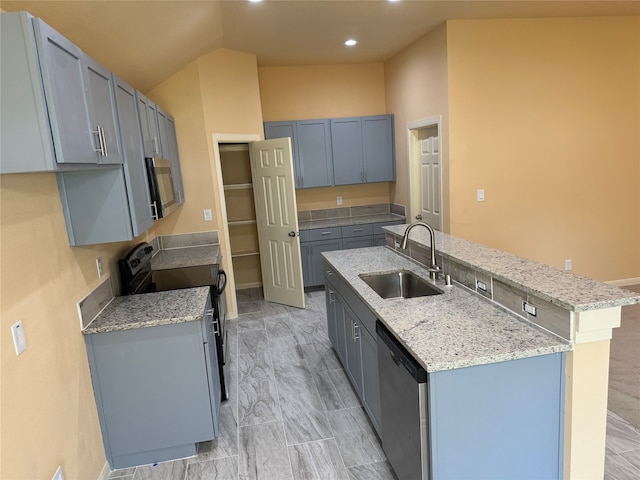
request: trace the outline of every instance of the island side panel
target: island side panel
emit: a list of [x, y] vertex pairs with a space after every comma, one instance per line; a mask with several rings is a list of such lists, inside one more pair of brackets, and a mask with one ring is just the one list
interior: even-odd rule
[[429, 375], [429, 409], [433, 478], [477, 479], [482, 478], [557, 479], [562, 477], [565, 353], [557, 353], [541, 356], [439, 372]]
[[564, 480], [592, 478], [603, 478], [604, 474], [606, 442], [607, 404], [609, 372], [609, 356], [610, 340], [576, 344], [573, 351], [567, 353], [566, 382], [566, 409], [565, 413]]

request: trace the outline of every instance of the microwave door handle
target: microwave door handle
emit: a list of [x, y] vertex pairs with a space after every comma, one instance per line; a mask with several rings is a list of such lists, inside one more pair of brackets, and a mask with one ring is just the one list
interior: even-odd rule
[[[224, 291], [226, 287], [227, 282], [227, 278], [226, 274], [224, 270], [220, 270], [218, 273], [218, 294], [222, 294]], [[220, 285], [220, 281], [221, 277], [223, 280], [221, 287]]]
[[152, 214], [154, 219], [157, 220], [159, 219], [158, 214], [156, 200], [149, 205], [151, 206], [153, 210]]

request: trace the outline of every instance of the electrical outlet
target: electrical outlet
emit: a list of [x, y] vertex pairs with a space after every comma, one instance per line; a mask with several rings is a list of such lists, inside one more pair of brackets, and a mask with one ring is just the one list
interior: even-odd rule
[[26, 350], [26, 340], [23, 329], [21, 320], [11, 326], [11, 329], [16, 355], [19, 355]]
[[484, 189], [478, 189], [477, 192], [477, 201], [480, 202], [484, 202], [485, 200], [485, 194]]
[[572, 270], [572, 260], [570, 259], [566, 259], [564, 263], [564, 268], [567, 272], [568, 271]]
[[204, 209], [203, 214], [204, 212], [204, 220], [207, 221], [211, 221], [212, 219], [212, 210], [210, 209]]
[[338, 196], [337, 199], [337, 205], [341, 205], [343, 204], [343, 200], [342, 196]]
[[99, 278], [101, 278], [103, 275], [103, 268], [102, 261], [101, 257], [97, 257], [96, 260], [96, 265]]
[[64, 480], [64, 477], [62, 472], [62, 468], [60, 465], [54, 474], [54, 475], [52, 478], [52, 480]]

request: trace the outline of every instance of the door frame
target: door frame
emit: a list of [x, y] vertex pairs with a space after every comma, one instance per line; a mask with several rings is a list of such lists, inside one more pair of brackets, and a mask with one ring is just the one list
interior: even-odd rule
[[418, 130], [430, 127], [436, 127], [440, 141], [440, 166], [441, 170], [440, 179], [440, 189], [441, 221], [440, 230], [443, 232], [449, 232], [449, 221], [448, 202], [445, 203], [445, 192], [443, 188], [445, 179], [445, 171], [448, 182], [448, 165], [445, 166], [445, 143], [443, 138], [442, 121], [442, 114], [407, 123], [406, 128], [407, 162], [408, 166], [407, 170], [409, 191], [409, 211], [407, 217], [409, 224], [413, 222], [417, 213], [420, 212], [420, 183], [421, 179], [420, 170], [420, 143], [418, 139]]
[[[214, 185], [217, 196], [216, 200], [219, 207], [215, 209], [218, 224], [219, 238], [223, 261], [223, 267], [226, 265], [232, 267], [232, 259], [226, 204], [222, 174], [221, 160], [219, 144], [232, 143], [250, 143], [261, 140], [261, 136], [257, 134], [217, 134], [213, 133], [212, 137], [214, 160], [212, 164], [212, 174], [215, 186]], [[225, 272], [227, 276], [227, 302], [229, 319], [237, 318], [238, 314], [235, 284], [235, 278], [233, 268], [226, 268]]]

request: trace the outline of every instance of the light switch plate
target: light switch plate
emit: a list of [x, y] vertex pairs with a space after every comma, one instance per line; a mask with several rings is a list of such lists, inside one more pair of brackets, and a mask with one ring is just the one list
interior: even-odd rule
[[484, 189], [478, 189], [477, 192], [477, 201], [480, 202], [484, 202], [485, 198], [485, 194]]
[[210, 209], [204, 209], [203, 214], [204, 212], [204, 220], [207, 221], [211, 221], [212, 219], [212, 210]]
[[26, 350], [26, 340], [21, 320], [11, 326], [12, 336], [13, 338], [16, 355], [19, 355]]
[[337, 205], [341, 205], [343, 204], [343, 200], [342, 196], [337, 196]]
[[97, 257], [96, 260], [96, 265], [99, 278], [101, 278], [103, 275], [103, 268], [102, 261], [101, 257]]

